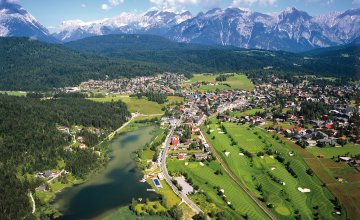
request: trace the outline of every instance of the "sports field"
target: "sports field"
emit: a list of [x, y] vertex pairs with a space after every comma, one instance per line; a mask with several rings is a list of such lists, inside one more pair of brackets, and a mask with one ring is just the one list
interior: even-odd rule
[[[219, 131], [220, 127], [216, 122], [214, 118], [209, 128], [203, 128], [205, 131], [210, 128], [214, 132], [207, 134], [207, 138], [226, 162], [232, 171], [246, 186], [250, 191], [260, 198], [264, 199], [266, 204], [270, 203], [273, 205], [272, 212], [281, 219], [291, 218], [295, 217], [297, 210], [303, 219], [312, 219], [315, 213], [322, 219], [337, 219], [338, 217], [333, 215], [334, 209], [330, 200], [334, 198], [326, 188], [322, 187], [322, 182], [315, 176], [311, 176], [306, 173], [308, 167], [303, 159], [302, 155], [292, 155], [293, 149], [289, 146], [272, 137], [272, 135], [258, 128], [250, 128], [245, 125], [240, 126], [232, 123], [223, 123], [227, 131], [238, 143], [236, 146], [232, 146], [228, 135]], [[273, 152], [277, 151], [285, 160], [290, 162], [290, 166], [297, 176], [297, 179], [288, 172], [283, 163], [278, 162], [273, 156], [265, 155], [259, 158], [256, 153], [264, 150], [264, 146], [268, 146]], [[252, 159], [240, 153], [240, 147], [253, 154]], [[298, 191], [298, 187], [308, 188], [312, 191], [306, 194]], [[316, 210], [312, 207], [320, 206]], [[261, 184], [261, 190], [258, 189]]]
[[[249, 197], [238, 187], [236, 183], [227, 176], [218, 162], [213, 162], [202, 167], [199, 162], [188, 162], [187, 166], [185, 161], [181, 161], [174, 159], [167, 159], [168, 167], [170, 173], [176, 173], [183, 172], [187, 173], [192, 180], [194, 184], [200, 187], [200, 190], [205, 191], [211, 200], [210, 205], [214, 203], [218, 209], [226, 212], [226, 219], [242, 219], [241, 215], [248, 215], [249, 219], [267, 219], [267, 217]], [[224, 190], [224, 194], [227, 200], [232, 204], [235, 209], [235, 211], [230, 208], [218, 194], [218, 191], [213, 187], [219, 187]], [[209, 204], [197, 204], [206, 210]], [[222, 170], [222, 174], [217, 175], [214, 173], [218, 170]]]
[[[222, 82], [218, 82], [217, 81], [218, 85], [203, 85], [198, 88], [193, 88], [194, 90], [205, 91], [214, 91], [217, 89], [233, 89], [250, 90], [254, 88], [254, 84], [250, 81], [246, 75], [237, 74], [233, 74], [235, 75], [233, 76], [228, 77], [226, 81]], [[201, 82], [216, 82], [216, 77], [220, 76], [220, 74], [194, 74], [187, 84]]]

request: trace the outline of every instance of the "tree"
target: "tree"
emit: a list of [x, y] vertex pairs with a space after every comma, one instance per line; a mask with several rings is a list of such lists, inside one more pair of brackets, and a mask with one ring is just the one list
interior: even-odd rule
[[202, 212], [200, 212], [200, 213], [193, 216], [192, 219], [197, 220], [206, 220], [207, 218], [207, 216]]
[[182, 210], [179, 206], [175, 206], [173, 207], [169, 210], [169, 214], [173, 219], [177, 220], [181, 220], [183, 218], [183, 214]]

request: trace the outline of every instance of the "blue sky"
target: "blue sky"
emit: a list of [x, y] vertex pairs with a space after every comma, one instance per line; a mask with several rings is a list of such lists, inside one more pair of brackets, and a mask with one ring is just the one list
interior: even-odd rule
[[195, 14], [201, 11], [205, 11], [210, 8], [217, 7], [225, 8], [231, 6], [251, 9], [252, 11], [265, 12], [271, 12], [280, 11], [287, 7], [295, 7], [301, 10], [307, 11], [311, 15], [318, 15], [333, 11], [343, 11], [352, 8], [356, 8], [360, 7], [360, 0], [16, 0], [22, 5], [43, 24], [48, 27], [57, 25], [65, 20], [70, 20], [79, 19], [85, 21], [91, 21], [115, 16], [123, 12], [142, 12], [153, 7], [170, 9], [179, 11], [182, 10], [188, 10]]

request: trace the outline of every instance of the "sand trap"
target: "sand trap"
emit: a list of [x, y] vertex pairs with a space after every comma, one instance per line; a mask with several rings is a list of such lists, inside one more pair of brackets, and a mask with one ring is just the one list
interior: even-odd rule
[[290, 157], [294, 156], [294, 153], [289, 152], [289, 156], [292, 156]]
[[231, 205], [231, 202], [228, 201], [227, 204], [230, 205]]
[[217, 132], [220, 134], [224, 134], [224, 132]]
[[271, 170], [275, 170], [277, 168], [273, 167], [272, 166]]
[[221, 129], [219, 128], [216, 130], [221, 131]]
[[284, 182], [282, 182], [282, 185], [286, 185], [286, 183]]
[[220, 192], [224, 193], [224, 189], [220, 189]]
[[261, 159], [264, 159], [264, 156], [260, 156]]
[[201, 161], [200, 164], [199, 162], [200, 166], [204, 166], [204, 165]]
[[225, 152], [225, 155], [228, 157], [230, 153], [231, 152]]
[[185, 162], [185, 166], [188, 166], [188, 162]]
[[312, 191], [311, 190], [306, 188], [299, 187], [297, 188], [300, 192], [304, 193], [308, 193]]
[[272, 155], [268, 157], [272, 158], [270, 159], [274, 159], [274, 156]]
[[239, 153], [240, 156], [244, 156], [244, 154], [243, 153]]
[[210, 133], [214, 132], [214, 130], [210, 130]]

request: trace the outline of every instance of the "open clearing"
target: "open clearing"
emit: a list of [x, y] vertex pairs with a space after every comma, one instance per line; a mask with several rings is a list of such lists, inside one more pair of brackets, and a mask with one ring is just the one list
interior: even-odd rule
[[165, 113], [161, 110], [163, 106], [171, 104], [177, 102], [181, 102], [185, 99], [184, 98], [176, 96], [169, 96], [168, 98], [168, 102], [162, 105], [159, 104], [155, 102], [150, 101], [145, 97], [140, 98], [140, 99], [136, 97], [130, 97], [127, 95], [109, 95], [109, 96], [102, 98], [89, 98], [89, 100], [100, 102], [122, 101], [128, 106], [129, 111], [133, 113], [138, 112], [142, 114], [161, 114]]
[[19, 91], [0, 91], [0, 94], [6, 94], [10, 96], [26, 96], [27, 94], [27, 92]]
[[[235, 75], [233, 76], [228, 77], [226, 81], [222, 82], [216, 82], [219, 84], [215, 85], [203, 85], [197, 88], [193, 88], [191, 89], [202, 91], [214, 91], [217, 89], [235, 89], [250, 90], [254, 88], [254, 84], [250, 81], [246, 75], [237, 74], [233, 74]], [[216, 77], [220, 76], [222, 74], [194, 74], [187, 84], [188, 85], [191, 83], [204, 82], [208, 82], [215, 83], [216, 81]]]
[[241, 112], [239, 111], [235, 111], [231, 112], [231, 115], [236, 117], [240, 117], [244, 115], [253, 115], [258, 112], [262, 112], [261, 113], [265, 111], [264, 109], [254, 108], [256, 109], [253, 109]]
[[342, 147], [330, 147], [322, 148], [316, 147], [308, 148], [307, 150], [313, 154], [315, 156], [323, 155], [325, 159], [326, 158], [330, 158], [344, 155], [348, 153], [354, 156], [360, 154], [360, 145], [353, 144], [349, 144]]

